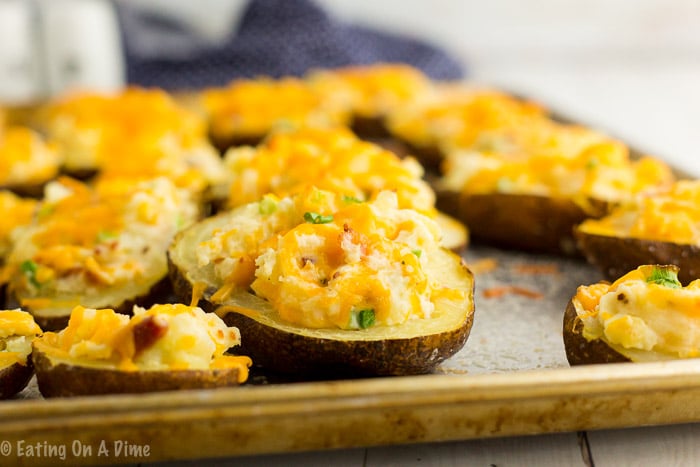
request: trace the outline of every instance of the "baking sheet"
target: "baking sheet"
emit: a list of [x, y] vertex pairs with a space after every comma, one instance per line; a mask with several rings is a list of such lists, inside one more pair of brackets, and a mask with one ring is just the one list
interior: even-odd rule
[[[251, 378], [258, 383], [231, 389], [50, 400], [38, 399], [34, 382], [18, 399], [0, 403], [0, 463], [6, 458], [16, 465], [90, 465], [197, 458], [447, 440], [700, 421], [700, 359], [650, 364], [621, 364], [568, 368], [562, 342], [562, 314], [577, 285], [600, 280], [600, 273], [580, 260], [531, 255], [475, 246], [464, 256], [476, 269], [476, 319], [467, 345], [433, 374], [424, 376], [271, 384], [264, 378]], [[543, 295], [539, 298], [513, 294], [487, 299], [486, 290], [513, 284]], [[494, 270], [482, 271], [487, 264], [496, 265]]]

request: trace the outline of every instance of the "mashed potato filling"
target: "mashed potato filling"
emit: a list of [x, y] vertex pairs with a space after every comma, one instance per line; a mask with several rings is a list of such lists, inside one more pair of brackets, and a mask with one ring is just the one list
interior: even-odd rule
[[18, 310], [4, 310], [0, 312], [0, 369], [19, 362], [22, 365], [26, 365], [28, 357], [32, 350], [32, 342], [34, 338], [42, 332], [40, 328], [35, 322], [31, 314]]
[[148, 309], [134, 307], [134, 317], [116, 313], [109, 309], [91, 309], [78, 306], [72, 312], [67, 328], [57, 333], [46, 332], [42, 338], [50, 346], [52, 355], [78, 362], [111, 365], [126, 371], [149, 370], [202, 370], [237, 367], [240, 371], [239, 382], [245, 382], [251, 362], [248, 357], [224, 355], [228, 349], [240, 344], [240, 334], [237, 328], [228, 326], [215, 314], [205, 312], [199, 308], [178, 304], [155, 305]]
[[38, 204], [37, 200], [20, 198], [11, 192], [7, 191], [0, 191], [0, 212], [4, 213], [0, 219], [0, 263], [2, 263], [11, 250], [13, 241], [13, 234], [18, 227], [30, 224]]
[[632, 271], [611, 284], [602, 283], [579, 287], [575, 299], [585, 312], [578, 317], [584, 322], [583, 334], [586, 339], [593, 340], [603, 337], [607, 342], [621, 346], [626, 349], [636, 349], [670, 354], [678, 358], [700, 357], [700, 280], [696, 280], [683, 288], [677, 279], [677, 268], [673, 266], [654, 266], [646, 265]]
[[271, 198], [238, 209], [230, 222], [230, 228], [216, 232], [212, 239], [201, 243], [197, 250], [200, 266], [213, 265], [216, 278], [222, 285], [212, 297], [213, 301], [223, 302], [228, 294], [236, 290], [251, 288], [257, 295], [268, 300], [286, 321], [312, 328], [358, 329], [378, 325], [397, 325], [411, 319], [430, 318], [435, 308], [435, 303], [446, 290], [437, 277], [428, 277], [425, 267], [432, 252], [440, 248], [440, 229], [432, 220], [413, 210], [400, 208], [396, 194], [389, 191], [380, 192], [374, 201], [364, 202], [321, 190], [310, 189], [302, 194], [277, 201], [273, 213], [264, 208]]
[[612, 236], [628, 237], [682, 244], [700, 244], [700, 181], [683, 180], [675, 183], [668, 192], [639, 197], [632, 203], [620, 206], [613, 210], [609, 215], [597, 220], [587, 220], [580, 227], [582, 231], [593, 234]]
[[0, 131], [0, 186], [29, 185], [43, 183], [55, 177], [59, 170], [61, 160], [57, 151], [50, 145], [45, 143], [37, 133], [27, 128], [21, 127], [10, 127]]
[[54, 297], [61, 294], [80, 295], [98, 294], [105, 286], [114, 286], [164, 275], [167, 270], [166, 250], [176, 232], [196, 219], [198, 209], [189, 192], [177, 188], [168, 179], [159, 178], [135, 184], [128, 180], [114, 180], [100, 183], [94, 189], [72, 179], [65, 178], [47, 185], [45, 199], [38, 209], [32, 223], [16, 231], [14, 246], [8, 258], [6, 269], [11, 286], [24, 301], [39, 297]]

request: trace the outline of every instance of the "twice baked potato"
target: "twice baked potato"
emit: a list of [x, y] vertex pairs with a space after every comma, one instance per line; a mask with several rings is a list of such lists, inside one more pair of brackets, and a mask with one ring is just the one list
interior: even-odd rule
[[399, 209], [395, 193], [383, 191], [373, 202], [348, 202], [340, 195], [313, 189], [306, 193], [279, 200], [271, 210], [269, 198], [202, 221], [179, 234], [169, 251], [171, 277], [181, 300], [198, 300], [211, 311], [216, 310], [228, 324], [239, 326], [244, 334], [242, 349], [266, 369], [282, 373], [307, 374], [318, 373], [376, 375], [401, 375], [427, 373], [459, 350], [467, 339], [473, 319], [473, 277], [459, 257], [438, 245], [439, 231], [434, 222], [412, 210]]
[[108, 309], [99, 310], [76, 307], [72, 312], [68, 327], [58, 333], [47, 332], [33, 342], [33, 358], [40, 392], [46, 397], [54, 397], [122, 393], [139, 393], [169, 390], [225, 387], [238, 385], [246, 381], [251, 360], [247, 357], [224, 354], [228, 349], [240, 343], [240, 334], [236, 328], [226, 326], [221, 319], [198, 308], [179, 304], [155, 305], [147, 310], [135, 306], [132, 318]]
[[349, 113], [341, 100], [329, 99], [302, 79], [293, 77], [285, 77], [278, 79], [264, 78], [235, 80], [225, 87], [206, 89], [201, 96], [201, 106], [208, 122], [210, 140], [222, 153], [232, 146], [255, 145], [261, 142], [271, 130], [279, 126], [290, 127], [300, 127], [309, 125], [326, 126], [342, 125], [349, 122]]
[[656, 361], [700, 357], [700, 317], [697, 306], [700, 295], [700, 280], [695, 280], [683, 288], [677, 277], [678, 269], [675, 265], [643, 265], [619, 278], [612, 284], [605, 282], [579, 287], [576, 294], [568, 304], [563, 321], [563, 336], [567, 359], [571, 365], [599, 363]]
[[619, 206], [603, 218], [596, 220], [588, 220], [576, 228], [575, 234], [579, 247], [589, 262], [597, 266], [610, 281], [641, 264], [673, 264], [679, 267], [679, 278], [682, 283], [686, 284], [700, 277], [700, 262], [698, 258], [700, 254], [700, 181], [683, 180], [676, 183], [666, 192], [640, 197], [633, 202]]
[[[571, 254], [577, 253], [573, 230], [576, 225], [588, 218], [597, 218], [606, 214], [612, 206], [629, 201], [638, 194], [667, 188], [673, 182], [673, 174], [666, 164], [648, 157], [635, 161], [630, 160], [627, 147], [582, 128], [548, 125], [546, 129], [532, 130], [536, 133], [534, 146], [523, 153], [516, 153], [460, 151], [450, 153], [443, 166], [444, 175], [436, 182], [439, 208], [466, 223], [474, 240], [501, 246], [541, 252]], [[542, 144], [546, 149], [537, 149]]]
[[338, 102], [340, 106], [347, 108], [351, 116], [350, 128], [360, 137], [364, 139], [386, 138], [390, 135], [386, 122], [387, 116], [395, 112], [399, 112], [402, 107], [410, 103], [415, 104], [431, 98], [434, 88], [431, 80], [419, 70], [406, 64], [392, 63], [381, 63], [370, 65], [359, 65], [333, 69], [319, 70], [312, 70], [305, 78], [309, 85], [323, 94], [326, 100]]
[[19, 310], [2, 310], [0, 314], [0, 398], [5, 399], [13, 396], [25, 388], [33, 375], [33, 367], [31, 358], [32, 346], [32, 340], [42, 332], [30, 314]]
[[57, 330], [65, 326], [73, 308], [77, 305], [99, 308], [110, 308], [129, 313], [134, 303], [149, 304], [162, 299], [168, 285], [166, 251], [175, 233], [195, 220], [199, 215], [198, 207], [187, 191], [176, 188], [168, 179], [160, 178], [134, 184], [129, 180], [104, 182], [93, 188], [71, 179], [65, 178], [47, 185], [47, 195], [30, 224], [17, 234], [3, 272], [8, 282], [8, 307], [19, 306], [31, 312], [43, 330]]
[[373, 199], [383, 190], [391, 190], [396, 193], [400, 208], [415, 209], [437, 221], [443, 230], [443, 246], [456, 251], [464, 248], [468, 242], [467, 230], [461, 223], [435, 210], [435, 194], [423, 177], [423, 168], [412, 158], [400, 158], [379, 146], [359, 139], [346, 128], [305, 128], [293, 130], [280, 130], [272, 132], [258, 148], [234, 148], [227, 152], [224, 160], [230, 179], [225, 205], [229, 208], [260, 200], [263, 196], [269, 193], [282, 197], [299, 193], [310, 186], [338, 192], [350, 200], [364, 201]]
[[0, 189], [10, 190], [22, 196], [40, 197], [45, 184], [57, 176], [63, 160], [56, 148], [49, 144], [36, 132], [27, 128], [19, 126], [12, 126], [0, 130]]

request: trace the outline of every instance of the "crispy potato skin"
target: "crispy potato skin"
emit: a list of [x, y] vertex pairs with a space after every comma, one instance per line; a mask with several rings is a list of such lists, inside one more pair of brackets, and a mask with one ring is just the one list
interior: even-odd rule
[[679, 280], [686, 285], [693, 280], [700, 277], [700, 248], [694, 245], [630, 238], [596, 235], [577, 229], [575, 235], [579, 247], [588, 261], [599, 268], [608, 280], [613, 280], [638, 267], [645, 264], [674, 264], [680, 268], [678, 275]]
[[15, 395], [24, 389], [29, 382], [34, 372], [31, 359], [27, 359], [27, 365], [22, 365], [18, 363], [13, 364], [4, 368], [0, 369], [0, 399], [6, 399]]
[[583, 327], [583, 323], [577, 319], [578, 315], [573, 300], [570, 300], [565, 311], [563, 321], [563, 337], [565, 350], [567, 359], [570, 365], [578, 365], [608, 363], [612, 363], [631, 362], [628, 358], [622, 355], [610, 347], [603, 340], [597, 340], [589, 341], [582, 335]]
[[90, 395], [155, 392], [182, 389], [203, 389], [238, 386], [238, 368], [207, 370], [124, 371], [97, 368], [56, 362], [48, 355], [34, 345], [33, 358], [40, 392], [45, 397], [66, 397]]
[[298, 374], [320, 374], [354, 376], [382, 376], [428, 374], [443, 361], [453, 355], [463, 347], [468, 337], [473, 319], [473, 314], [469, 314], [462, 326], [456, 329], [437, 334], [402, 339], [370, 340], [351, 340], [327, 339], [286, 332], [270, 326], [260, 324], [255, 320], [237, 313], [228, 313], [223, 318], [227, 325], [238, 327], [243, 337], [242, 342], [241, 353], [253, 356], [256, 363], [268, 369], [279, 373]]
[[589, 213], [570, 199], [531, 195], [494, 193], [488, 194], [466, 194], [443, 190], [438, 192], [438, 208], [462, 221], [468, 226], [471, 240], [505, 248], [553, 254], [575, 255], [578, 253], [573, 234], [574, 227], [587, 218], [595, 218], [603, 216], [608, 210], [607, 202], [592, 202], [592, 208]]

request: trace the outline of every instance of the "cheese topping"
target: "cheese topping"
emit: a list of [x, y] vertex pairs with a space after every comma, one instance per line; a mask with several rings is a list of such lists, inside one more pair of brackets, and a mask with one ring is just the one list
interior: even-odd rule
[[57, 333], [48, 332], [40, 339], [50, 346], [50, 352], [55, 356], [75, 361], [79, 363], [113, 366], [125, 371], [152, 370], [204, 370], [218, 368], [239, 368], [239, 383], [246, 380], [251, 362], [249, 357], [224, 355], [228, 349], [240, 344], [240, 333], [236, 327], [228, 327], [216, 314], [203, 312], [200, 308], [177, 304], [153, 305], [149, 310], [134, 306], [134, 317], [116, 313], [109, 309], [91, 309], [78, 306], [72, 312], [67, 328]]
[[399, 159], [396, 155], [378, 146], [358, 139], [349, 130], [341, 128], [333, 129], [306, 128], [298, 130], [274, 132], [259, 148], [236, 148], [229, 150], [225, 157], [225, 164], [231, 176], [228, 204], [232, 207], [258, 200], [265, 194], [272, 193], [280, 197], [296, 194], [311, 186], [340, 193], [347, 197], [362, 201], [374, 199], [381, 190], [391, 190], [397, 193], [400, 208], [412, 208], [434, 217], [437, 213], [434, 207], [435, 194], [422, 178], [423, 168], [412, 158]]
[[320, 90], [328, 99], [343, 100], [353, 113], [365, 117], [383, 116], [409, 102], [427, 98], [433, 89], [430, 81], [420, 70], [404, 64], [375, 64], [367, 66], [353, 66], [328, 70], [313, 71], [307, 78], [313, 87]]
[[579, 227], [583, 231], [593, 234], [621, 237], [627, 237], [694, 245], [700, 244], [700, 181], [677, 181], [668, 192], [638, 197], [633, 202], [617, 207], [607, 216], [598, 220], [587, 220]]
[[177, 189], [168, 179], [160, 178], [135, 184], [116, 180], [99, 184], [94, 189], [71, 179], [63, 178], [47, 186], [45, 198], [31, 224], [22, 230], [7, 261], [7, 268], [10, 272], [10, 287], [23, 298], [56, 296], [61, 294], [82, 295], [98, 294], [106, 286], [124, 284], [165, 274], [167, 267], [165, 252], [176, 231], [194, 221], [198, 211], [188, 192]]
[[24, 199], [19, 197], [8, 191], [0, 191], [0, 212], [4, 214], [0, 218], [0, 263], [2, 263], [5, 257], [9, 254], [13, 242], [13, 238], [20, 227], [28, 225], [31, 221], [38, 202], [32, 199]]
[[574, 302], [584, 312], [578, 315], [584, 325], [583, 336], [590, 341], [604, 337], [607, 342], [626, 348], [659, 352], [681, 358], [700, 357], [700, 280], [696, 280], [683, 288], [677, 280], [675, 266], [654, 266], [646, 265], [632, 271], [611, 284], [602, 283], [579, 287]]
[[31, 352], [32, 340], [42, 332], [38, 325], [35, 322], [31, 314], [18, 310], [4, 310], [0, 312], [0, 369], [16, 363], [26, 366], [27, 358]]
[[50, 145], [46, 144], [38, 134], [28, 128], [18, 127], [8, 127], [0, 131], [0, 186], [15, 186], [41, 184], [53, 178], [57, 175], [61, 161], [58, 152]]
[[259, 296], [268, 300], [284, 320], [304, 327], [353, 329], [379, 325], [396, 325], [411, 319], [430, 318], [439, 297], [452, 293], [461, 294], [466, 292], [448, 289], [436, 278], [427, 276], [425, 266], [431, 255], [439, 247], [440, 231], [433, 221], [413, 210], [400, 208], [396, 194], [389, 191], [380, 192], [374, 201], [366, 202], [349, 201], [342, 195], [311, 189], [297, 196], [280, 200], [272, 213], [264, 214], [263, 202], [253, 203], [237, 210], [230, 222], [230, 230], [215, 232], [212, 239], [197, 246], [200, 268], [212, 263], [221, 287], [211, 300], [223, 302], [233, 290], [251, 288]]
[[261, 137], [280, 124], [295, 126], [315, 125], [320, 126], [341, 124], [347, 122], [348, 118], [346, 111], [334, 104], [299, 78], [288, 77], [277, 80], [266, 78], [233, 81], [228, 87], [208, 90], [203, 93], [203, 104], [209, 117], [211, 134], [220, 136]]
[[117, 95], [89, 94], [75, 95], [53, 105], [50, 111], [48, 131], [65, 154], [65, 165], [70, 170], [98, 170], [104, 178], [123, 177], [141, 180], [166, 175], [179, 186], [200, 192], [209, 185], [219, 183], [222, 176], [222, 169], [217, 153], [207, 142], [205, 122], [198, 116], [178, 106], [165, 91], [129, 88]]

